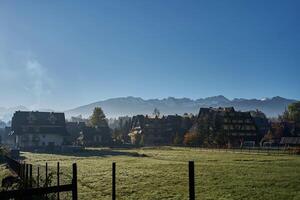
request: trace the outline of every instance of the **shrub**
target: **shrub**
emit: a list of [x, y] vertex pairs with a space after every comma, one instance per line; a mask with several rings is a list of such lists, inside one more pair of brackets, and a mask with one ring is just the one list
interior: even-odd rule
[[195, 146], [200, 144], [200, 135], [194, 132], [189, 132], [184, 135], [184, 139], [183, 143], [186, 145], [191, 146]]

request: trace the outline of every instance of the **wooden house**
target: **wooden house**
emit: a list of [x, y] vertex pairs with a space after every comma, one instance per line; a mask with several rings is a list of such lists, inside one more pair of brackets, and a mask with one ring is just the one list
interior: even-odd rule
[[15, 143], [17, 147], [26, 149], [35, 148], [46, 147], [50, 149], [60, 146], [64, 143], [64, 140], [67, 135], [66, 127], [65, 122], [65, 117], [64, 113], [46, 112], [38, 112], [18, 111], [14, 113], [12, 118], [11, 135], [15, 135]]
[[199, 130], [203, 133], [211, 133], [214, 135], [222, 134], [226, 140], [227, 146], [232, 147], [232, 146], [239, 147], [245, 145], [251, 146], [258, 145], [262, 137], [259, 133], [258, 129], [253, 118], [249, 112], [245, 112], [237, 111], [232, 107], [228, 107], [224, 108], [201, 108], [198, 115], [196, 122], [193, 128]]
[[193, 123], [192, 118], [187, 116], [171, 115], [159, 117], [150, 117], [142, 115], [137, 115], [132, 118], [131, 130], [129, 134], [132, 144], [145, 145], [166, 145], [173, 144], [176, 136], [181, 140], [186, 132], [191, 127]]

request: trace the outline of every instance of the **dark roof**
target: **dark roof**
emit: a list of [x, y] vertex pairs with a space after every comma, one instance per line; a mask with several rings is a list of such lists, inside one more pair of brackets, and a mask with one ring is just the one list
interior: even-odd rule
[[36, 112], [30, 111], [18, 111], [16, 112], [15, 112], [13, 117], [12, 120], [12, 126], [16, 124], [25, 125], [61, 125], [59, 126], [65, 125], [65, 118], [64, 113], [48, 112], [42, 112], [34, 111]]
[[16, 134], [36, 133], [39, 134], [64, 134], [66, 133], [65, 124], [65, 118], [64, 113], [46, 112], [40, 112], [34, 111], [36, 112], [24, 111], [16, 111], [12, 119], [12, 131]]

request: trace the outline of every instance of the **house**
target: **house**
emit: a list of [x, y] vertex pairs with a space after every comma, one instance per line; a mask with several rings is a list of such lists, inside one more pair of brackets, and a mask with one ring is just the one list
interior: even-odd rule
[[[196, 122], [192, 128], [193, 130], [197, 130], [205, 134], [209, 133], [213, 136], [222, 136], [223, 141], [229, 147], [236, 146], [234, 147], [246, 146], [244, 145], [251, 146], [258, 145], [260, 140], [263, 136], [259, 134], [259, 132], [254, 120], [250, 113], [251, 112], [245, 112], [237, 111], [232, 107], [227, 107], [223, 108], [201, 108], [198, 115]], [[207, 142], [210, 143], [210, 141]]]
[[109, 127], [107, 126], [97, 127], [93, 127], [85, 126], [82, 130], [82, 136], [81, 134], [83, 144], [86, 146], [99, 146], [110, 145], [111, 143], [111, 131]]
[[271, 124], [268, 119], [264, 113], [258, 110], [254, 111], [250, 111], [250, 114], [254, 121], [260, 135], [263, 136], [267, 134], [269, 129], [270, 129], [271, 125]]
[[171, 115], [159, 117], [152, 117], [141, 115], [137, 115], [132, 118], [132, 121], [130, 133], [128, 134], [131, 139], [131, 144], [144, 145], [164, 145], [173, 144], [176, 137], [178, 137], [181, 141], [183, 138], [183, 136], [190, 127], [192, 126], [193, 122], [192, 123], [193, 118], [187, 116]]
[[67, 135], [65, 120], [65, 116], [64, 113], [29, 111], [18, 111], [14, 113], [12, 118], [11, 135], [15, 135], [15, 143], [18, 148], [26, 149], [43, 148], [53, 149], [60, 146], [64, 144], [65, 139]]
[[86, 126], [86, 123], [84, 122], [66, 122], [66, 129], [68, 133], [67, 142], [70, 145], [78, 145], [82, 144], [81, 140], [80, 139]]
[[299, 146], [298, 141], [300, 137], [300, 124], [299, 122], [289, 121], [279, 121], [275, 122], [272, 122], [267, 134], [266, 134], [261, 142], [263, 146]]
[[84, 146], [100, 146], [107, 145], [111, 143], [111, 131], [107, 123], [105, 123], [105, 122], [100, 125], [94, 127], [89, 125], [85, 122], [81, 121], [76, 121], [78, 122], [72, 121], [74, 122], [66, 122], [66, 128], [69, 135], [67, 139], [68, 144]]

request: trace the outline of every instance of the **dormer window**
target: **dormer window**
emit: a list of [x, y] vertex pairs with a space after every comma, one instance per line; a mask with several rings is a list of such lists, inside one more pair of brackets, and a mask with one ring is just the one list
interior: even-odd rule
[[49, 118], [47, 119], [49, 120], [51, 124], [55, 124], [57, 119], [56, 118], [54, 115], [55, 114], [50, 114]]
[[29, 124], [33, 124], [36, 119], [36, 117], [32, 114], [34, 113], [30, 112], [27, 118]]

